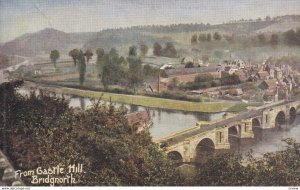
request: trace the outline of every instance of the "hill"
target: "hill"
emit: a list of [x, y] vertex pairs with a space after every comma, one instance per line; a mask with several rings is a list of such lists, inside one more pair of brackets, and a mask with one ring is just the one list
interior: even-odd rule
[[[41, 54], [48, 54], [51, 50], [55, 49], [59, 50], [62, 54], [67, 54], [70, 49], [75, 48], [90, 48], [95, 49], [101, 47], [107, 49], [114, 47], [119, 49], [122, 47], [143, 42], [150, 45], [157, 41], [161, 43], [169, 41], [177, 43], [188, 43], [190, 37], [193, 32], [217, 32], [228, 35], [234, 35], [238, 36], [245, 35], [257, 35], [257, 33], [283, 32], [292, 29], [300, 28], [300, 15], [288, 15], [286, 16], [277, 17], [267, 21], [255, 20], [243, 20], [234, 22], [215, 25], [203, 24], [175, 24], [164, 26], [161, 25], [137, 26], [127, 28], [111, 29], [103, 30], [99, 32], [73, 33], [66, 33], [55, 29], [47, 28], [38, 32], [29, 34], [25, 34], [7, 43], [0, 45], [0, 53], [21, 55], [26, 56], [35, 56]], [[179, 37], [184, 37], [184, 40], [180, 40]]]

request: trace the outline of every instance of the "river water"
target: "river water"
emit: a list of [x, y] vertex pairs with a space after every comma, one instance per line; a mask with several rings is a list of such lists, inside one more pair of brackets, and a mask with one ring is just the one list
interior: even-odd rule
[[[220, 119], [225, 112], [216, 113], [212, 113], [190, 112], [171, 110], [156, 108], [146, 108], [149, 110], [153, 125], [149, 130], [154, 140], [195, 126], [196, 122], [203, 121], [211, 121]], [[300, 119], [298, 115], [293, 125], [289, 130], [285, 130], [268, 132], [262, 132], [264, 134], [262, 139], [251, 139], [251, 141], [242, 144], [235, 150], [245, 155], [252, 148], [254, 156], [261, 156], [265, 153], [283, 149], [287, 146], [282, 140], [286, 138], [292, 138], [300, 142]], [[69, 106], [75, 108], [79, 108], [84, 110], [92, 106], [94, 100], [92, 99], [75, 96], [69, 96]], [[125, 106], [128, 110], [128, 112], [144, 111], [147, 109], [141, 106], [131, 105], [119, 103], [112, 103], [116, 106]], [[29, 93], [28, 89], [26, 87], [19, 89], [19, 92], [24, 95]]]

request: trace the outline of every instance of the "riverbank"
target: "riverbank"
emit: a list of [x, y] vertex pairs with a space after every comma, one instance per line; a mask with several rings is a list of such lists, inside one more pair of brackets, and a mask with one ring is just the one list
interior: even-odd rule
[[89, 90], [79, 90], [81, 89], [63, 87], [55, 85], [45, 84], [36, 82], [38, 85], [48, 89], [50, 91], [57, 93], [63, 94], [74, 95], [89, 98], [93, 98], [97, 99], [101, 98], [102, 100], [122, 103], [142, 106], [147, 107], [151, 107], [167, 109], [176, 110], [196, 112], [207, 112], [207, 113], [228, 111], [237, 112], [245, 110], [247, 105], [243, 103], [237, 103], [235, 104], [222, 102], [222, 103], [211, 102], [211, 103], [196, 102], [192, 102], [176, 100], [167, 99], [151, 97], [138, 95], [131, 95], [111, 93], [105, 92], [101, 92]]

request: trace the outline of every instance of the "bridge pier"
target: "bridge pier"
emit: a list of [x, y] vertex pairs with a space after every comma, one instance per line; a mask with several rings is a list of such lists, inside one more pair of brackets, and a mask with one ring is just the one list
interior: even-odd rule
[[248, 120], [243, 120], [241, 123], [240, 139], [241, 138], [254, 138], [254, 135], [252, 127], [252, 119], [246, 119]]

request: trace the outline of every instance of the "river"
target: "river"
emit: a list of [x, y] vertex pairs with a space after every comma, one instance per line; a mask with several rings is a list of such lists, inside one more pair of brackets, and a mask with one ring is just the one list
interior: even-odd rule
[[[149, 130], [154, 140], [195, 126], [196, 122], [203, 121], [211, 121], [220, 119], [225, 112], [216, 113], [212, 113], [190, 112], [171, 110], [156, 108], [147, 108], [149, 110], [153, 125]], [[235, 151], [245, 154], [251, 149], [253, 150], [253, 154], [259, 157], [268, 152], [285, 149], [286, 144], [282, 140], [286, 138], [292, 138], [300, 142], [300, 118], [298, 117], [295, 121], [292, 127], [288, 130], [277, 131], [269, 132], [263, 132], [264, 134], [262, 139], [253, 139], [248, 142], [243, 143], [239, 146], [235, 147]], [[69, 96], [69, 106], [75, 108], [79, 108], [84, 110], [92, 106], [94, 100], [92, 99], [75, 96]], [[123, 104], [121, 103], [112, 103], [117, 107], [122, 105], [127, 107], [129, 114], [130, 112], [143, 111], [147, 109], [141, 106]], [[27, 87], [22, 87], [19, 91], [22, 95], [29, 94]]]

